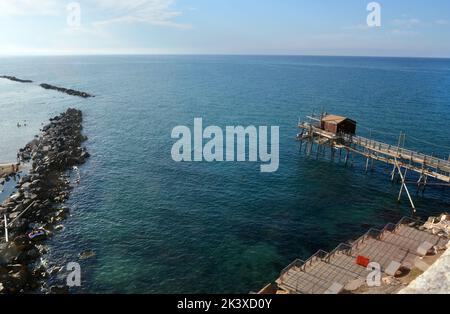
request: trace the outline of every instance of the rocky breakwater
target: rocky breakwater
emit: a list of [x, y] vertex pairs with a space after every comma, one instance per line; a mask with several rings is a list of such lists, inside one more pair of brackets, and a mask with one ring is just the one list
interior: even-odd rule
[[[0, 237], [0, 293], [18, 293], [32, 291], [40, 287], [41, 283], [50, 275], [50, 271], [41, 266], [37, 261], [46, 252], [43, 243], [55, 230], [55, 226], [68, 215], [69, 210], [63, 205], [69, 196], [71, 188], [70, 182], [68, 178], [69, 172], [74, 166], [83, 164], [89, 156], [88, 152], [80, 145], [87, 139], [82, 134], [82, 112], [75, 109], [69, 109], [64, 113], [51, 119], [49, 124], [44, 127], [40, 136], [36, 138], [19, 151], [21, 162], [31, 162], [31, 169], [27, 175], [22, 177], [18, 183], [16, 192], [4, 201], [0, 206], [1, 226]], [[9, 242], [5, 242], [4, 215], [7, 217]]]
[[68, 94], [68, 95], [77, 96], [84, 98], [95, 97], [85, 92], [78, 91], [76, 90], [59, 87], [44, 83], [39, 85], [44, 89], [53, 90]]
[[14, 76], [10, 76], [2, 75], [4, 76], [0, 76], [0, 78], [7, 79], [15, 82], [26, 83], [33, 83], [33, 81], [31, 80], [26, 80], [20, 79]]

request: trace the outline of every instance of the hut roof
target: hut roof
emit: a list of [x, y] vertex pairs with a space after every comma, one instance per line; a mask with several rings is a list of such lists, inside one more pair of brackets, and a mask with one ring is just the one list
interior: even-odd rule
[[340, 116], [336, 115], [333, 115], [329, 114], [331, 115], [327, 115], [322, 118], [322, 121], [327, 122], [329, 122], [338, 124], [348, 119], [347, 117]]

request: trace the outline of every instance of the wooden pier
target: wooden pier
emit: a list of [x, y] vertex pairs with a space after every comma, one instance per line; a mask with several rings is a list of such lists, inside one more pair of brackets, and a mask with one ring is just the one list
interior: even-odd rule
[[20, 165], [17, 163], [7, 163], [3, 164], [0, 164], [0, 177], [4, 176], [5, 175], [9, 175], [18, 172], [20, 169]]
[[[405, 142], [405, 136], [402, 132], [399, 139], [398, 145], [392, 145], [355, 135], [356, 126], [356, 122], [343, 117], [325, 114], [318, 117], [314, 116], [308, 117], [309, 122], [300, 122], [298, 126], [301, 132], [296, 137], [300, 144], [300, 151], [304, 151], [307, 156], [315, 156], [317, 158], [329, 149], [331, 161], [336, 159], [340, 162], [343, 161], [346, 165], [353, 162], [353, 155], [360, 155], [366, 159], [365, 170], [372, 169], [374, 161], [378, 161], [393, 166], [391, 177], [392, 182], [398, 176], [401, 182], [401, 187], [398, 198], [399, 202], [405, 191], [415, 213], [416, 210], [408, 185], [414, 183], [417, 187], [417, 191], [424, 191], [427, 185], [450, 186], [450, 160], [441, 159], [403, 148], [401, 144]], [[408, 172], [418, 173], [419, 181], [407, 181]], [[438, 182], [431, 183], [427, 181], [431, 178]]]

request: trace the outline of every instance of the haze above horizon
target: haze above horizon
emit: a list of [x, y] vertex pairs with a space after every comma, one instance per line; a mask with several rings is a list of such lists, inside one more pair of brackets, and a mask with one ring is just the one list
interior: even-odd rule
[[117, 0], [80, 0], [76, 2], [52, 0], [29, 1], [25, 0], [9, 0], [0, 2], [0, 55], [9, 56], [44, 55], [140, 55], [144, 54], [175, 55], [291, 55], [399, 57], [450, 57], [450, 1], [436, 0], [431, 4], [424, 0], [377, 1], [381, 6], [381, 27], [369, 27], [367, 21], [369, 0], [328, 1], [296, 0], [219, 0], [215, 1], [201, 0], [130, 0], [125, 2]]

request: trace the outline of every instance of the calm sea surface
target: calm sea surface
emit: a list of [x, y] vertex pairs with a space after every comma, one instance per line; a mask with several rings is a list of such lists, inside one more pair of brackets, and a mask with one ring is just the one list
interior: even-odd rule
[[[445, 157], [450, 153], [450, 60], [418, 59], [303, 57], [144, 56], [113, 56], [107, 57], [40, 57], [0, 59], [0, 73], [82, 90], [98, 96], [87, 100], [41, 89], [37, 84], [22, 84], [0, 79], [0, 163], [14, 160], [18, 149], [30, 141], [48, 119], [72, 106], [84, 111], [84, 132], [90, 138], [86, 145], [93, 157], [81, 168], [82, 180], [70, 198], [71, 217], [64, 222], [66, 228], [50, 241], [47, 259], [60, 265], [77, 260], [81, 251], [92, 248], [97, 256], [81, 262], [83, 286], [77, 292], [170, 293], [244, 293], [254, 290], [275, 279], [281, 270], [295, 258], [306, 258], [318, 249], [331, 250], [339, 243], [355, 238], [370, 227], [379, 227], [411, 213], [406, 200], [399, 204], [395, 201], [399, 187], [388, 180], [390, 168], [377, 163], [374, 172], [365, 174], [363, 160], [357, 159], [353, 169], [325, 160], [308, 160], [299, 154], [295, 138], [298, 119], [322, 107], [331, 112], [348, 116], [358, 121], [359, 133], [367, 136], [370, 128], [374, 137], [396, 145], [400, 131], [407, 132], [406, 147]], [[274, 174], [261, 174], [256, 163], [175, 163], [171, 158], [171, 129], [178, 125], [192, 126], [194, 117], [202, 117], [204, 125], [273, 125], [280, 126], [280, 169]], [[450, 210], [450, 192], [439, 188], [428, 190], [424, 197], [415, 197], [419, 212], [423, 217]], [[25, 121], [28, 126], [17, 128], [17, 123]]]

